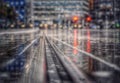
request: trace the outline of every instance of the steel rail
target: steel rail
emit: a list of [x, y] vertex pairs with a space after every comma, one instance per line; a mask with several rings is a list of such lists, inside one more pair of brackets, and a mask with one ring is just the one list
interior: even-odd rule
[[50, 49], [50, 46], [46, 40], [46, 48], [45, 46], [46, 52], [45, 56], [46, 62], [46, 66], [47, 64], [46, 69], [47, 75], [46, 80], [47, 78], [47, 83], [62, 83], [61, 79], [60, 78], [59, 74], [57, 70], [57, 68], [54, 61], [52, 54], [52, 50], [51, 52], [52, 49]]
[[41, 37], [40, 45], [39, 56], [41, 57], [40, 60], [40, 67], [42, 67], [40, 70], [40, 75], [41, 73], [40, 78], [40, 83], [46, 83], [46, 77], [45, 79], [46, 75], [47, 71], [46, 73], [46, 67], [45, 54], [45, 37], [43, 37], [45, 36]]
[[52, 43], [52, 41], [51, 43], [47, 37], [46, 38], [47, 40], [50, 44], [57, 54], [57, 56], [60, 60], [63, 65], [69, 74], [72, 79], [74, 83], [93, 83], [92, 80], [88, 79], [85, 75], [85, 74], [80, 71], [72, 62], [71, 60], [70, 62], [70, 59], [66, 57], [63, 53], [64, 52], [59, 51], [61, 50], [55, 46], [56, 45]]
[[44, 57], [42, 52], [43, 48], [44, 43], [43, 45], [43, 39], [40, 38], [40, 41], [37, 47], [36, 47], [31, 55], [30, 59], [26, 66], [25, 67], [26, 69], [24, 73], [20, 82], [21, 83], [44, 83], [44, 74], [45, 76], [43, 66], [44, 65], [42, 61], [43, 59], [44, 61]]
[[94, 55], [86, 52], [77, 48], [72, 46], [73, 45], [67, 44], [67, 43], [60, 40], [56, 38], [51, 37], [51, 39], [52, 39], [61, 43], [69, 47], [77, 50], [81, 53], [85, 54], [86, 56], [90, 57], [95, 60], [100, 62], [109, 67], [120, 73], [120, 69], [117, 65], [113, 64], [101, 59], [102, 58], [97, 57]]
[[[40, 37], [39, 37], [35, 39], [30, 42], [20, 53], [13, 57], [12, 58], [12, 59], [6, 62], [1, 65], [2, 67], [9, 64], [13, 62], [20, 56], [24, 53], [33, 45], [35, 45], [33, 44], [37, 42], [35, 41], [38, 41]], [[17, 56], [17, 57], [16, 58], [16, 56]]]
[[21, 43], [21, 44], [14, 47], [13, 47], [5, 52], [0, 53], [0, 57], [2, 55], [8, 54], [6, 53], [14, 50], [18, 48], [22, 45], [24, 44], [24, 45], [28, 43], [34, 39], [30, 40], [29, 40], [24, 43]]

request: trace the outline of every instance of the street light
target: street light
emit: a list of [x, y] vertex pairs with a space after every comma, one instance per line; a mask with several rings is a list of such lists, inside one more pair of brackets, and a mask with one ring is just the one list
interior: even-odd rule
[[79, 17], [77, 16], [73, 16], [72, 19], [73, 24], [74, 23], [78, 23], [79, 19]]
[[16, 26], [13, 24], [11, 24], [10, 27], [13, 28]]
[[41, 27], [43, 27], [43, 24], [38, 25]]
[[48, 24], [44, 24], [44, 27], [47, 28], [48, 28]]
[[91, 16], [87, 16], [85, 19], [86, 22], [91, 22], [92, 20]]
[[28, 25], [31, 27], [29, 28], [33, 28], [33, 24]]
[[80, 24], [79, 23], [78, 28], [82, 28], [82, 25]]
[[21, 28], [25, 28], [25, 24], [23, 24], [22, 23]]

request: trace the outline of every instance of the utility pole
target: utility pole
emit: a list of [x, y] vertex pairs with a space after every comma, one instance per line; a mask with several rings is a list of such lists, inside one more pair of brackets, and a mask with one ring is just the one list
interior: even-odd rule
[[116, 0], [113, 0], [113, 9], [114, 21], [115, 23], [117, 21], [116, 16]]
[[[115, 25], [116, 21], [118, 20], [116, 19], [116, 0], [113, 0], [113, 15], [114, 15], [114, 20], [113, 21], [114, 21], [114, 25]], [[115, 63], [115, 55], [112, 56], [112, 63]], [[114, 26], [115, 27], [115, 26]], [[120, 33], [119, 33], [120, 34]], [[114, 46], [115, 47], [115, 46]]]
[[108, 20], [107, 9], [108, 9], [107, 4], [108, 1], [106, 0], [105, 5], [106, 3], [105, 10], [105, 28], [108, 29]]

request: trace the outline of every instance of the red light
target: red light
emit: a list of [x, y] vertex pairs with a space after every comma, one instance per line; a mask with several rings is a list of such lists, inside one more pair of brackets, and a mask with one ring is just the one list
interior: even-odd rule
[[[78, 33], [76, 29], [74, 31], [74, 40], [73, 45], [76, 49], [78, 46], [78, 38], [77, 40], [78, 36]], [[74, 55], [78, 54], [78, 50], [74, 49], [73, 50]]]
[[73, 18], [72, 16], [72, 21], [74, 22], [78, 22], [79, 18], [78, 16], [74, 16]]
[[89, 15], [86, 19], [87, 22], [91, 22], [92, 20], [92, 19]]
[[88, 28], [87, 30], [87, 52], [90, 53], [91, 51], [91, 47], [90, 36], [90, 32]]

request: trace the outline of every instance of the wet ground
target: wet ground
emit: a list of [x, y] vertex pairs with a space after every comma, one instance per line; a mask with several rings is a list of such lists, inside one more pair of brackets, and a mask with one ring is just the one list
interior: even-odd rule
[[14, 83], [14, 82], [16, 83], [18, 79], [20, 82], [20, 78], [24, 75], [24, 73], [28, 71], [29, 67], [28, 65], [30, 65], [31, 54], [32, 54], [31, 52], [34, 47], [32, 47], [28, 49], [24, 52], [25, 48], [29, 45], [34, 38], [34, 34], [30, 32], [26, 33], [22, 32], [17, 33], [15, 30], [10, 32], [8, 31], [1, 32], [0, 37], [0, 83]]
[[[87, 56], [86, 54], [82, 53], [74, 48], [71, 47], [75, 47], [78, 48], [81, 50], [87, 53], [89, 53], [100, 58], [101, 59], [114, 64], [120, 67], [120, 31], [118, 30], [99, 30], [91, 29], [93, 30], [87, 29], [56, 29], [54, 30], [43, 30], [40, 32], [45, 32], [51, 39], [63, 52], [66, 55], [81, 69], [86, 72], [92, 74], [97, 77], [97, 83], [118, 83], [120, 82], [119, 78], [118, 80], [120, 74], [115, 72], [114, 68], [109, 67], [109, 66], [104, 64], [99, 61]], [[32, 34], [16, 34], [18, 35], [12, 34], [10, 35], [9, 33], [8, 35], [2, 34], [4, 35], [0, 35], [0, 65], [2, 65], [8, 61], [12, 59], [27, 46], [30, 42], [30, 41], [34, 39]], [[31, 50], [36, 50], [33, 48], [31, 49], [30, 49], [22, 55], [24, 56], [22, 57], [24, 58], [17, 60], [21, 62], [18, 64], [19, 62], [15, 62], [13, 65], [7, 66], [5, 67], [7, 71], [15, 71], [16, 73], [16, 69], [18, 69], [22, 68], [23, 64], [25, 64], [27, 60], [30, 60], [30, 57], [24, 57], [31, 54]], [[38, 66], [33, 63], [34, 66], [32, 66], [30, 72], [33, 70], [37, 70], [38, 71], [37, 67]], [[24, 79], [20, 79], [23, 80], [20, 82], [25, 82]], [[2, 66], [0, 67], [1, 71], [2, 71]], [[29, 75], [33, 73], [30, 73], [26, 75]], [[20, 80], [19, 76], [18, 79]], [[12, 50], [14, 51], [9, 51]], [[7, 81], [6, 83], [8, 83]], [[63, 42], [65, 43], [62, 43]]]
[[[94, 74], [97, 78], [97, 83], [119, 83], [120, 81], [118, 78], [119, 78], [119, 75], [116, 74], [113, 66], [112, 68], [99, 61], [94, 59], [83, 53], [77, 50], [72, 48], [73, 47], [78, 48], [83, 51], [91, 54], [111, 64], [109, 64], [111, 67], [113, 63], [119, 67], [120, 67], [120, 48], [120, 43], [119, 39], [120, 35], [120, 31], [118, 30], [99, 30], [91, 29], [93, 30], [88, 29], [84, 30], [79, 29], [81, 30], [73, 29], [75, 30], [63, 30], [55, 31], [57, 30], [45, 32], [50, 33], [55, 33], [51, 35], [48, 35], [64, 53], [66, 55], [81, 69], [89, 73], [90, 73]], [[55, 35], [56, 34], [58, 35]]]

